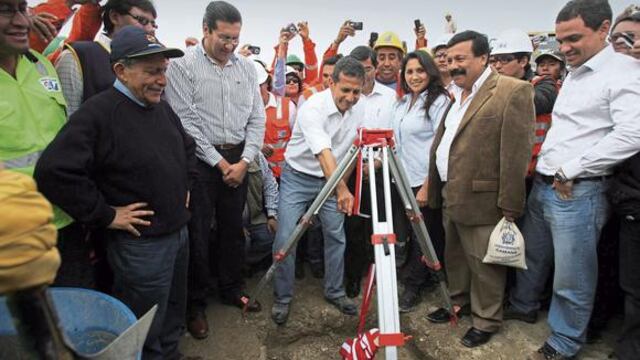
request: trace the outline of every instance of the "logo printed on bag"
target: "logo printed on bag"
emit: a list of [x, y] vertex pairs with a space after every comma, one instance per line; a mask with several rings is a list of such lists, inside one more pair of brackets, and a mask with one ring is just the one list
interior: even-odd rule
[[515, 241], [515, 234], [512, 232], [503, 232], [502, 235], [501, 239], [503, 244], [510, 245], [512, 245]]

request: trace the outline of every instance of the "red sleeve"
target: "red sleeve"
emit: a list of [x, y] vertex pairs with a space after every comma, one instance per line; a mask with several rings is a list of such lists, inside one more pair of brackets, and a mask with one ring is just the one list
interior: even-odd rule
[[96, 4], [88, 3], [81, 6], [77, 12], [73, 20], [72, 27], [66, 42], [83, 41], [90, 41], [94, 39], [99, 30], [102, 25], [102, 14], [101, 7]]
[[428, 43], [426, 38], [419, 38], [421, 39], [416, 39], [416, 50], [423, 48], [428, 46]]
[[303, 40], [303, 45], [305, 60], [305, 77], [304, 82], [308, 85], [313, 84], [317, 80], [318, 76], [318, 62], [317, 57], [315, 51], [315, 43], [310, 39], [308, 38]]
[[323, 54], [322, 61], [318, 74], [319, 74], [317, 83], [321, 82], [320, 75], [321, 77], [324, 65], [324, 61], [329, 58], [337, 55], [338, 53], [338, 49], [336, 46], [335, 50], [332, 45], [334, 44], [332, 43]]
[[[73, 11], [67, 5], [66, 0], [49, 0], [38, 5], [31, 9], [32, 14], [48, 13], [54, 15], [57, 19], [53, 23], [57, 30], [59, 32], [66, 21], [73, 15]], [[29, 40], [30, 48], [41, 53], [48, 46], [49, 42], [42, 40], [34, 31], [30, 31]]]
[[[66, 40], [65, 38], [64, 44], [76, 41], [90, 41], [94, 39], [99, 30], [102, 25], [102, 10], [100, 5], [88, 3], [81, 6], [74, 17], [71, 30]], [[62, 46], [48, 56], [48, 58], [54, 65], [63, 50]]]

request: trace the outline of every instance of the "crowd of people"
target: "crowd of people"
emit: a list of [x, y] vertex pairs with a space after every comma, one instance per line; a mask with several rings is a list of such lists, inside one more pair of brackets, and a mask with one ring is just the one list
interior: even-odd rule
[[[614, 19], [607, 0], [570, 0], [555, 17], [556, 48], [535, 52], [536, 44], [523, 29], [507, 29], [492, 39], [474, 30], [459, 31], [450, 14], [445, 15], [447, 35], [427, 41], [426, 25], [416, 21], [415, 51], [390, 30], [342, 55], [339, 47], [357, 31], [358, 23], [347, 20], [338, 28], [338, 35], [318, 60], [307, 21], [281, 28], [272, 63], [256, 57], [255, 45], [240, 45], [243, 19], [238, 8], [224, 1], [211, 1], [204, 10], [201, 39], [186, 38], [186, 49], [167, 48], [155, 36], [157, 12], [150, 0], [49, 0], [30, 9], [25, 0], [0, 0], [0, 185], [34, 190], [32, 181], [52, 205], [61, 265], [53, 285], [93, 288], [119, 298], [139, 317], [157, 303], [158, 309], [144, 347], [144, 359], [182, 359], [178, 346], [184, 328], [196, 339], [208, 338], [207, 300], [215, 287], [221, 303], [255, 312], [263, 311], [260, 302], [249, 302], [244, 278], [270, 265], [355, 140], [358, 128], [388, 128], [394, 131], [396, 151], [421, 211], [438, 257], [443, 263], [456, 317], [470, 316], [472, 326], [460, 340], [469, 349], [485, 344], [509, 320], [535, 323], [542, 308], [548, 307], [549, 338], [528, 359], [573, 359], [587, 343], [590, 322], [599, 311], [596, 300], [603, 274], [619, 266], [619, 283], [624, 299], [624, 324], [614, 355], [621, 360], [636, 359], [640, 351], [640, 154], [640, 8], [632, 5]], [[271, 317], [276, 324], [285, 325], [294, 306], [295, 279], [304, 278], [307, 262], [314, 277], [324, 279], [324, 299], [346, 315], [357, 315], [363, 275], [372, 259], [370, 219], [353, 215], [356, 175], [349, 173], [341, 180], [296, 251], [277, 261]], [[412, 312], [438, 281], [426, 265], [397, 192], [392, 192], [398, 275], [403, 290], [399, 295], [399, 312]], [[525, 238], [527, 271], [483, 262], [492, 231], [502, 218], [517, 224]], [[0, 279], [19, 265], [39, 266], [43, 258], [16, 263], [15, 231], [0, 232], [0, 250], [12, 256], [11, 262], [0, 256]], [[448, 323], [454, 314], [443, 307], [425, 316], [432, 324]], [[73, 26], [66, 40], [55, 41], [58, 31], [72, 15]], [[303, 59], [287, 50], [297, 35], [303, 41]], [[602, 244], [614, 249], [616, 255], [599, 261]], [[363, 192], [361, 208], [365, 214], [375, 205]], [[42, 203], [35, 212], [23, 215], [42, 217]], [[8, 198], [0, 186], [0, 204]], [[53, 256], [49, 240], [47, 260]], [[617, 226], [604, 232], [607, 223]]]

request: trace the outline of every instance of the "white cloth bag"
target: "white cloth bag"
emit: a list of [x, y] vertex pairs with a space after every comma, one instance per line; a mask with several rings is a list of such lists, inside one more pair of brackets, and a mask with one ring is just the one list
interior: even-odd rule
[[487, 252], [482, 263], [488, 263], [519, 268], [526, 270], [527, 268], [525, 258], [525, 246], [524, 239], [521, 233], [515, 223], [508, 221], [503, 217], [493, 230], [490, 236]]

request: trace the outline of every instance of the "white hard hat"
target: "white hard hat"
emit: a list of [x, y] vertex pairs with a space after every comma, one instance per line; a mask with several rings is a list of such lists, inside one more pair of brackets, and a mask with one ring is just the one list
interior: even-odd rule
[[527, 33], [518, 29], [511, 29], [502, 32], [497, 36], [496, 40], [493, 44], [491, 55], [522, 53], [533, 53], [533, 48], [532, 43]]
[[292, 74], [296, 74], [294, 75], [299, 76], [299, 74], [297, 70], [291, 66], [286, 66], [286, 70], [285, 75]]
[[264, 67], [259, 61], [255, 60], [253, 62], [256, 71], [257, 77], [258, 85], [260, 85], [267, 81], [269, 75]]
[[437, 48], [443, 46], [447, 46], [447, 45], [449, 41], [453, 36], [455, 34], [452, 34], [448, 33], [450, 34], [445, 34], [439, 37], [434, 43], [431, 48], [435, 50]]

